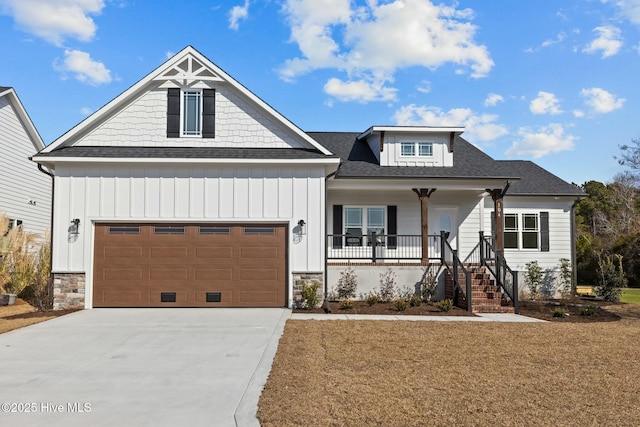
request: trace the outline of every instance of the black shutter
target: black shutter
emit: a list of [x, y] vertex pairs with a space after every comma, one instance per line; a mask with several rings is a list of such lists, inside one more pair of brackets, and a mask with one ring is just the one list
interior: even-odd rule
[[541, 247], [541, 251], [546, 252], [550, 252], [549, 237], [549, 212], [540, 212], [540, 233]]
[[215, 138], [215, 89], [203, 89], [203, 99], [202, 122], [202, 138]]
[[176, 138], [180, 137], [180, 88], [169, 88], [167, 92], [167, 138]]
[[397, 249], [397, 206], [387, 206], [387, 247], [390, 249]]
[[338, 248], [336, 249], [342, 248], [343, 220], [343, 205], [333, 205], [333, 235], [334, 233], [333, 242], [333, 249]]

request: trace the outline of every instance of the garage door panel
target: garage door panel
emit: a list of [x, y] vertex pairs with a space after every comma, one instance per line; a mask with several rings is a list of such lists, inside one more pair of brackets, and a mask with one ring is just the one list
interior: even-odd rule
[[[94, 307], [240, 307], [244, 306], [281, 307], [286, 305], [286, 230], [284, 226], [266, 226], [178, 224], [128, 224], [124, 225], [98, 224], [95, 229], [93, 303]], [[175, 294], [175, 302], [162, 302], [162, 293]], [[138, 233], [123, 234], [132, 230]], [[170, 301], [173, 296], [164, 295]]]
[[213, 269], [195, 268], [195, 280], [204, 281], [202, 280], [211, 281], [229, 281], [233, 280], [233, 270], [229, 268], [223, 269]]
[[159, 268], [155, 267], [149, 269], [149, 279], [157, 281], [178, 280], [184, 281], [188, 279], [188, 268]]
[[172, 259], [179, 258], [183, 259], [188, 257], [189, 252], [188, 249], [190, 248], [186, 247], [151, 247], [151, 252], [150, 254], [151, 258], [167, 258]]
[[104, 258], [141, 258], [143, 255], [143, 248], [140, 246], [122, 247], [124, 246], [108, 246], [103, 249]]
[[143, 270], [140, 268], [104, 268], [102, 277], [105, 281], [122, 280], [141, 280], [143, 277]]
[[209, 258], [218, 259], [229, 259], [233, 258], [233, 246], [217, 247], [203, 247], [199, 246], [195, 248], [195, 257], [198, 258], [211, 259]]

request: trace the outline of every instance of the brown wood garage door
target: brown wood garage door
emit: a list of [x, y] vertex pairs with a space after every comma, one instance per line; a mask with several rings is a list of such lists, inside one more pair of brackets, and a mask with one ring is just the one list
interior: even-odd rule
[[93, 289], [93, 307], [281, 307], [286, 305], [286, 227], [282, 225], [146, 224], [96, 224]]

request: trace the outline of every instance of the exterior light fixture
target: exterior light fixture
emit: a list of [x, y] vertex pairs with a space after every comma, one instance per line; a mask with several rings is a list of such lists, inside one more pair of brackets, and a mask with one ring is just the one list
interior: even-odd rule
[[297, 224], [298, 226], [297, 234], [302, 235], [306, 235], [306, 224], [304, 220], [302, 219], [300, 220], [299, 220]]
[[79, 234], [79, 230], [80, 220], [79, 218], [76, 218], [71, 221], [70, 233], [73, 235], [77, 235]]

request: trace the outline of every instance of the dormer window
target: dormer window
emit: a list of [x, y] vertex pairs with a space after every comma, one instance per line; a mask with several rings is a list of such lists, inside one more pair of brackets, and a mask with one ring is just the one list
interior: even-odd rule
[[433, 157], [433, 142], [401, 142], [401, 157], [415, 157], [417, 152], [418, 157]]
[[169, 88], [167, 92], [167, 138], [195, 137], [208, 138], [214, 138], [215, 118], [215, 89], [191, 89]]

